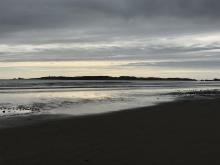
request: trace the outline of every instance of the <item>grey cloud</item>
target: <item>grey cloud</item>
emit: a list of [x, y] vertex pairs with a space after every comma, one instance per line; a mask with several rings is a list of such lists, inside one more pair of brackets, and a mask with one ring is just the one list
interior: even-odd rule
[[74, 28], [84, 28], [84, 26], [94, 26], [98, 23], [98, 26], [103, 26], [109, 21], [113, 23], [118, 21], [119, 22], [128, 19], [127, 21], [137, 18], [145, 21], [159, 17], [169, 17], [180, 18], [182, 17], [190, 19], [193, 17], [200, 19], [204, 18], [208, 18], [215, 21], [219, 20], [220, 12], [219, 8], [220, 4], [219, 0], [136, 0], [138, 1], [130, 0], [110, 0], [112, 1], [104, 0], [37, 0], [6, 0], [8, 1], [0, 0], [0, 15], [1, 31], [5, 32], [8, 31], [13, 31], [27, 29], [50, 28], [55, 26], [57, 28], [70, 25]]
[[[23, 44], [27, 44], [64, 43], [77, 43], [81, 44], [86, 43], [95, 43], [98, 45], [102, 42], [124, 41], [138, 39], [147, 39], [157, 37], [180, 37], [186, 34], [195, 34], [215, 32], [219, 32], [220, 0], [6, 0], [0, 0], [0, 44], [16, 45]], [[0, 56], [0, 60], [6, 61], [8, 60], [12, 61], [39, 60], [60, 60], [81, 59], [85, 60], [96, 59], [98, 60], [103, 59], [153, 59], [174, 58], [192, 58], [194, 52], [202, 52], [220, 48], [218, 44], [212, 43], [209, 45], [193, 45], [189, 46], [181, 45], [169, 45], [169, 43], [158, 43], [154, 45], [145, 45], [142, 50], [138, 47], [125, 47], [121, 48], [120, 45], [105, 49], [99, 48], [95, 50], [87, 49], [47, 49], [29, 53], [23, 52], [15, 53], [3, 52]], [[192, 52], [192, 55], [186, 54]], [[206, 53], [209, 55], [213, 53]]]

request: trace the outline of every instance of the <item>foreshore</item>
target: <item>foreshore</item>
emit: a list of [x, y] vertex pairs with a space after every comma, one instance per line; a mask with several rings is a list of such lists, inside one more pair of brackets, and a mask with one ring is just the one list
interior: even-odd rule
[[53, 165], [65, 165], [98, 164], [111, 165], [118, 164], [122, 165], [129, 164], [169, 165], [173, 164], [177, 165], [194, 164], [204, 164], [209, 165], [220, 164], [220, 133], [219, 129], [220, 125], [220, 98], [211, 99], [183, 100], [169, 103], [165, 103], [155, 106], [98, 115], [53, 120], [41, 122], [29, 125], [0, 129], [0, 164], [5, 165], [38, 165], [42, 164]]

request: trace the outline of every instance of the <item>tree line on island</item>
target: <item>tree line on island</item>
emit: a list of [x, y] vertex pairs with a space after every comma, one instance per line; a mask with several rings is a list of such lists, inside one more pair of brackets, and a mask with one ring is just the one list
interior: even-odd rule
[[143, 77], [127, 76], [121, 76], [117, 77], [107, 76], [83, 76], [73, 77], [57, 76], [47, 76], [49, 77], [44, 77], [38, 78], [36, 79], [45, 80], [145, 80], [154, 81], [158, 80], [158, 81], [160, 80], [161, 81], [165, 80], [170, 81], [196, 81], [195, 79], [185, 78], [167, 78], [151, 77]]
[[[137, 80], [154, 81], [198, 81], [198, 80], [189, 78], [169, 78], [151, 77], [144, 77], [126, 76], [113, 77], [111, 76], [78, 76], [74, 77], [60, 76], [47, 76], [45, 77], [35, 78], [31, 78], [29, 79], [46, 80]], [[200, 80], [201, 81], [220, 81], [220, 79], [214, 78], [216, 79], [208, 79]], [[14, 78], [14, 80], [26, 80], [23, 78]]]

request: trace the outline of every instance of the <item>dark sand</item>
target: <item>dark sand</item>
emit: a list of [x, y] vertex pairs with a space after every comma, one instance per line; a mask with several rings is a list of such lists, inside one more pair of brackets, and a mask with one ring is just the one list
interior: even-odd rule
[[209, 165], [220, 164], [220, 99], [206, 100], [183, 101], [163, 104], [158, 106], [125, 111], [108, 114], [52, 121], [14, 128], [0, 129], [0, 165], [5, 165], [9, 164], [14, 165], [30, 165], [34, 164], [39, 165], [54, 165], [58, 164], [62, 165], [69, 164], [73, 165], [90, 164], [99, 164], [104, 165], [113, 164], [127, 165], [125, 164], [172, 165], [204, 164]]

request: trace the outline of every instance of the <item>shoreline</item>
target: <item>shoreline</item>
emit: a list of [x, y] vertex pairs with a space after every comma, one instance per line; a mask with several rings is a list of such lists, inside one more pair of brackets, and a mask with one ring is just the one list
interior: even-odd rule
[[65, 120], [71, 120], [83, 118], [87, 118], [101, 116], [111, 115], [116, 114], [122, 112], [130, 111], [134, 111], [145, 108], [149, 108], [162, 105], [163, 104], [171, 103], [172, 102], [176, 102], [181, 101], [177, 99], [175, 100], [164, 102], [160, 102], [153, 105], [139, 107], [122, 109], [104, 112], [87, 114], [76, 115], [58, 114], [48, 114], [50, 113], [41, 114], [31, 113], [20, 115], [3, 116], [0, 120], [0, 131], [3, 129], [17, 128], [22, 127], [26, 127], [54, 121]]
[[213, 99], [191, 100], [181, 100], [173, 102], [160, 104], [155, 106], [140, 108], [97, 115], [87, 116], [82, 116], [73, 118], [53, 120], [36, 124], [4, 129], [0, 129], [0, 164], [20, 164], [24, 165], [41, 164], [118, 164], [211, 164], [219, 164], [220, 160], [219, 156], [220, 152], [220, 133], [219, 129], [220, 123], [219, 116], [220, 98]]
[[[2, 129], [6, 129], [16, 127], [22, 127], [40, 124], [43, 123], [50, 122], [54, 120], [60, 120], [73, 119], [86, 117], [101, 116], [105, 115], [116, 114], [122, 112], [130, 111], [134, 111], [142, 109], [150, 109], [159, 106], [169, 104], [176, 103], [184, 101], [191, 101], [212, 99], [216, 99], [220, 98], [219, 93], [220, 95], [220, 92], [215, 90], [209, 90], [205, 91], [198, 91], [195, 93], [191, 94], [188, 92], [181, 92], [183, 93], [176, 92], [164, 94], [169, 96], [169, 95], [174, 97], [175, 98], [166, 101], [156, 102], [152, 104], [148, 105], [138, 106], [140, 107], [124, 108], [116, 110], [110, 110], [106, 112], [93, 113], [72, 115], [63, 113], [58, 114], [48, 113], [35, 113], [33, 112], [21, 114], [12, 115], [4, 116], [0, 116], [0, 130]], [[201, 95], [203, 94], [207, 94], [207, 92], [210, 93], [210, 92], [214, 95]], [[215, 91], [218, 93], [213, 93]]]
[[151, 103], [148, 105], [144, 105], [137, 107], [131, 107], [129, 108], [121, 107], [116, 110], [115, 108], [109, 110], [107, 106], [106, 108], [108, 109], [107, 111], [95, 112], [78, 114], [74, 115], [74, 114], [59, 113], [55, 114], [56, 113], [51, 113], [47, 112], [47, 113], [42, 112], [38, 113], [30, 112], [31, 113], [18, 114], [12, 115], [0, 116], [0, 130], [2, 129], [6, 129], [16, 127], [22, 127], [39, 124], [52, 121], [55, 120], [60, 120], [73, 119], [86, 117], [101, 116], [111, 114], [116, 114], [120, 112], [131, 111], [140, 110], [138, 109], [153, 107], [163, 104], [179, 101], [179, 99], [178, 97], [167, 100], [159, 101], [152, 103]]

